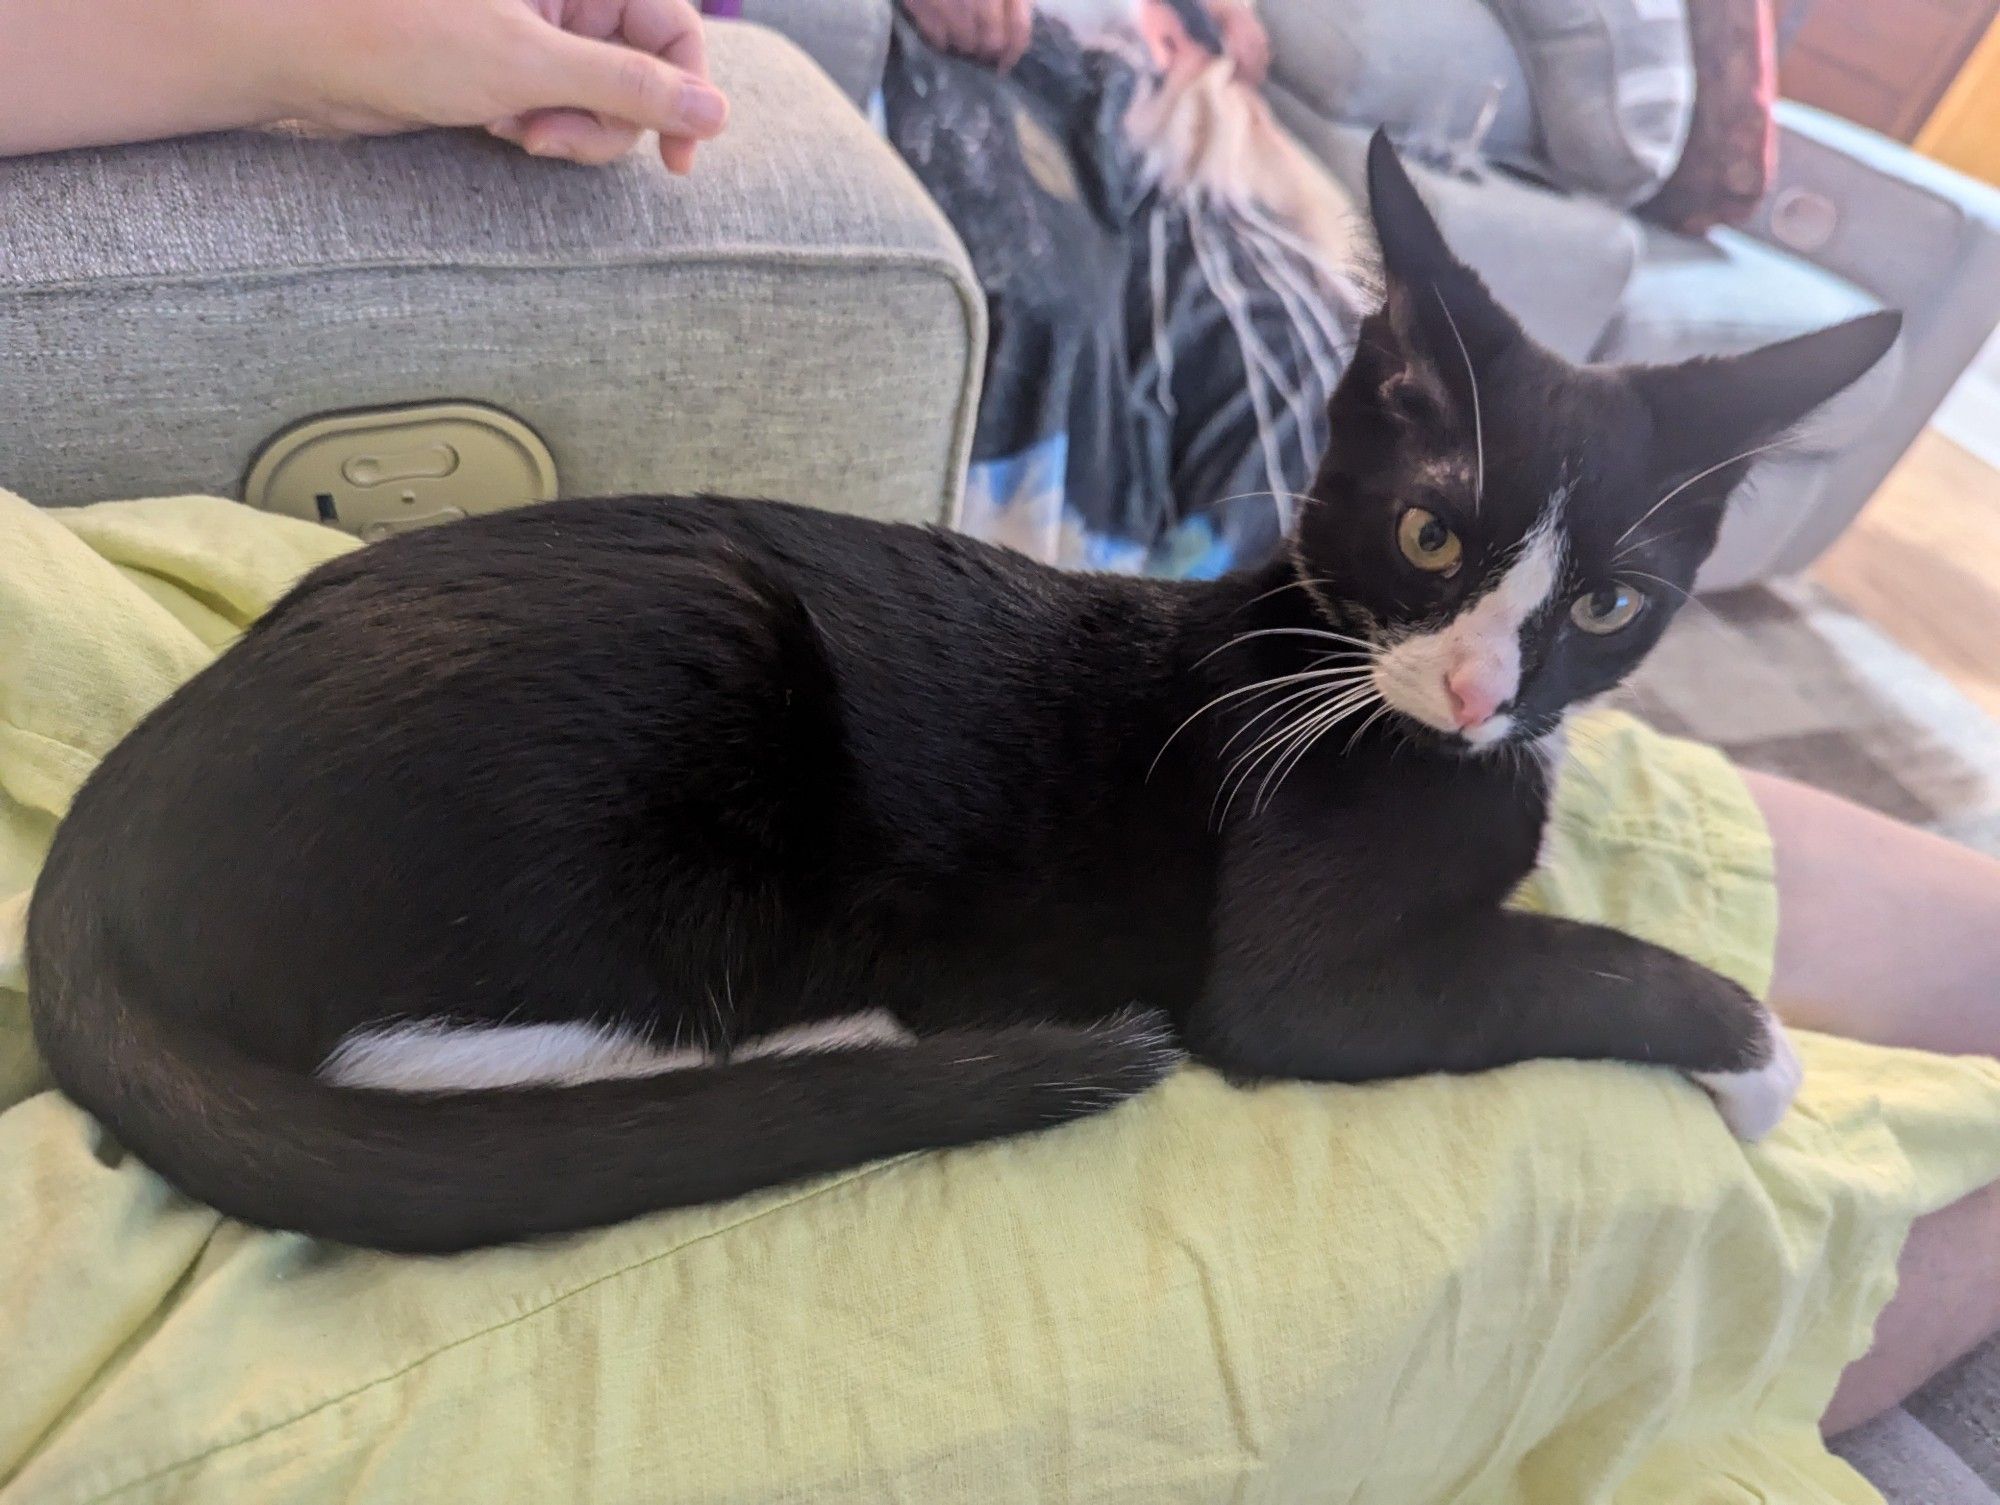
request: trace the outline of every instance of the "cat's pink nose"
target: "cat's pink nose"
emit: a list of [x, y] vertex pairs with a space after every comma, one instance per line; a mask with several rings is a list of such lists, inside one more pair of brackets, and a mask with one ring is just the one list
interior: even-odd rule
[[1482, 673], [1479, 666], [1472, 664], [1459, 664], [1446, 675], [1445, 686], [1455, 723], [1460, 731], [1472, 728], [1489, 719], [1498, 708], [1502, 697], [1490, 676]]

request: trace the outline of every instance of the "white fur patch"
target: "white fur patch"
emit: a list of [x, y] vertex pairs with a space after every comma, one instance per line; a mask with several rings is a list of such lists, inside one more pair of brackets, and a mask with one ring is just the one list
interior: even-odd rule
[[337, 1085], [405, 1091], [466, 1090], [530, 1085], [573, 1085], [585, 1081], [650, 1075], [702, 1062], [699, 1050], [658, 1050], [634, 1034], [612, 1027], [575, 1022], [505, 1026], [457, 1026], [436, 1022], [412, 1022], [359, 1031], [344, 1039], [321, 1066], [319, 1077]]
[[[700, 1048], [659, 1049], [628, 1030], [578, 1022], [508, 1026], [458, 1026], [430, 1021], [397, 1024], [357, 1031], [341, 1042], [322, 1065], [317, 1075], [335, 1085], [415, 1092], [486, 1089], [532, 1085], [573, 1085], [590, 1081], [648, 1076], [713, 1062], [717, 1058]], [[876, 1010], [798, 1026], [743, 1043], [733, 1055], [750, 1058], [860, 1045], [905, 1043], [913, 1037], [885, 1011]]]
[[1382, 653], [1374, 669], [1374, 686], [1394, 709], [1435, 730], [1458, 735], [1472, 748], [1488, 748], [1504, 740], [1513, 728], [1513, 718], [1502, 711], [1460, 731], [1446, 679], [1460, 669], [1471, 672], [1498, 706], [1511, 702], [1520, 689], [1522, 629], [1528, 620], [1546, 607], [1561, 580], [1564, 545], [1560, 523], [1562, 494], [1558, 493], [1496, 585], [1440, 629], [1407, 638]]
[[1751, 1143], [1762, 1139], [1774, 1129], [1795, 1101], [1801, 1086], [1804, 1068], [1781, 1022], [1767, 1011], [1764, 1018], [1770, 1035], [1771, 1056], [1766, 1065], [1749, 1071], [1726, 1073], [1692, 1073], [1693, 1079], [1711, 1094], [1724, 1121], [1737, 1138]]
[[734, 1051], [737, 1058], [798, 1053], [855, 1046], [906, 1044], [916, 1038], [886, 1011], [880, 1009], [797, 1026], [747, 1041]]

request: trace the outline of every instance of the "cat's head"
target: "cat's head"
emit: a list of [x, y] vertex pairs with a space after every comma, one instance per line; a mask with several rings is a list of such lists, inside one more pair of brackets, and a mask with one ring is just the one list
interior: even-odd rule
[[1895, 341], [1900, 316], [1882, 312], [1742, 355], [1654, 367], [1579, 367], [1538, 346], [1449, 248], [1385, 138], [1378, 133], [1369, 153], [1370, 203], [1384, 262], [1385, 305], [1363, 325], [1355, 358], [1330, 400], [1331, 441], [1296, 529], [1297, 561], [1317, 598], [1373, 644], [1372, 684], [1389, 706], [1449, 745], [1475, 752], [1548, 732], [1568, 706], [1613, 687], [1658, 640], [1714, 544], [1725, 507], [1755, 459], [1820, 404], [1863, 374]]

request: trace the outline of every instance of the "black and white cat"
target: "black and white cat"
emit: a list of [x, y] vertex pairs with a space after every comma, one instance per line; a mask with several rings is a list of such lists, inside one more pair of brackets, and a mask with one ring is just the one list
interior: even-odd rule
[[1754, 455], [1884, 352], [1898, 321], [1881, 314], [1739, 357], [1658, 369], [1579, 369], [1533, 344], [1448, 248], [1386, 144], [1369, 162], [1388, 296], [1332, 402], [1332, 440], [1288, 557], [1252, 575], [1194, 584], [1064, 574], [953, 535], [750, 501], [632, 498], [542, 506], [400, 538], [321, 567], [106, 758], [59, 831], [29, 914], [35, 1034], [60, 1086], [173, 1183], [241, 1219], [389, 1249], [446, 1250], [604, 1223], [922, 1149], [1022, 1132], [1100, 1110], [1159, 1081], [1187, 1052], [1240, 1078], [1366, 1079], [1560, 1056], [1653, 1062], [1699, 1075], [1742, 1135], [1768, 1130], [1796, 1088], [1796, 1063], [1772, 1017], [1740, 988], [1687, 959], [1607, 929], [1501, 908], [1536, 856], [1550, 792], [1545, 750], [1570, 706], [1615, 684], [1661, 635]]

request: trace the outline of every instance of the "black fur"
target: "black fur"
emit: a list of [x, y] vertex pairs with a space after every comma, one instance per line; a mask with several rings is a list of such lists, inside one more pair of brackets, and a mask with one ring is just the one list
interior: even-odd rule
[[[29, 960], [36, 1036], [61, 1086], [176, 1185], [245, 1220], [383, 1248], [438, 1251], [588, 1226], [921, 1149], [1024, 1131], [1103, 1108], [1156, 1082], [1186, 1048], [1234, 1074], [1345, 1080], [1566, 1055], [1738, 1070], [1765, 1048], [1754, 1001], [1690, 961], [1612, 931], [1500, 909], [1536, 854], [1548, 794], [1540, 763], [1502, 751], [1475, 756], [1392, 715], [1352, 742], [1345, 724], [1266, 790], [1228, 802], [1225, 776], [1260, 697], [1221, 695], [1316, 664], [1325, 630], [1373, 637], [1450, 615], [1515, 549], [1552, 485], [1570, 486], [1579, 535], [1574, 591], [1594, 587], [1622, 529], [1674, 484], [1791, 423], [1879, 355], [1894, 327], [1850, 325], [1783, 353], [1666, 372], [1579, 371], [1532, 345], [1449, 253], [1385, 147], [1372, 165], [1390, 295], [1334, 405], [1334, 442], [1290, 558], [1246, 578], [1187, 584], [1064, 574], [964, 538], [766, 503], [649, 497], [555, 504], [406, 536], [324, 566], [105, 758], [58, 834], [30, 912]], [[382, 1020], [613, 1021], [716, 1051], [796, 1022], [889, 1008], [920, 1040], [721, 1064], [592, 1085], [417, 1094], [333, 1087], [311, 1073], [350, 1031]], [[1538, 621], [1521, 686], [1522, 737], [1631, 668], [1674, 609], [1669, 595], [1615, 642]], [[1686, 587], [1743, 465], [1690, 486], [1641, 555], [1646, 571]], [[1472, 559], [1453, 581], [1417, 575], [1395, 551], [1395, 516], [1415, 496], [1463, 531]], [[1484, 496], [1463, 489], [1474, 417], [1459, 339], [1483, 401]]]

